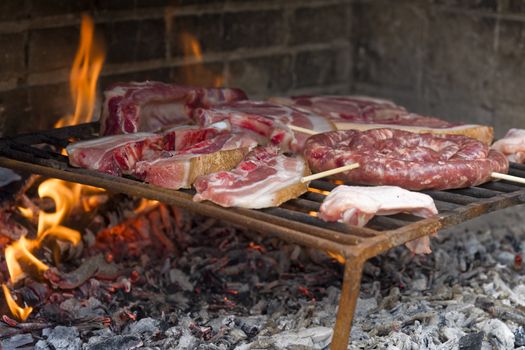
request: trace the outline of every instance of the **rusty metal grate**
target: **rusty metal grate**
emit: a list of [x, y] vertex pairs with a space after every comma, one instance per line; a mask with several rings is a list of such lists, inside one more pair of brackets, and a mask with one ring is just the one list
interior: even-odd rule
[[[67, 158], [59, 152], [72, 141], [97, 137], [98, 123], [89, 123], [63, 128], [0, 139], [0, 166], [99, 187], [112, 191], [157, 200], [250, 228], [264, 234], [270, 234], [299, 244], [340, 254], [346, 258], [342, 292], [331, 349], [346, 349], [355, 305], [359, 292], [362, 268], [365, 261], [391, 248], [489, 212], [525, 202], [525, 186], [501, 181], [488, 183], [472, 188], [443, 191], [423, 191], [433, 198], [440, 213], [436, 218], [423, 219], [406, 214], [374, 218], [365, 228], [337, 223], [327, 223], [309, 214], [317, 211], [325, 196], [322, 192], [332, 190], [337, 185], [325, 180], [312, 182], [310, 191], [298, 198], [289, 201], [280, 207], [255, 210], [236, 208], [223, 208], [211, 203], [197, 203], [192, 201], [194, 190], [170, 190], [146, 184], [131, 178], [112, 176], [95, 171], [70, 167]], [[525, 165], [511, 164], [510, 175], [525, 177]]]

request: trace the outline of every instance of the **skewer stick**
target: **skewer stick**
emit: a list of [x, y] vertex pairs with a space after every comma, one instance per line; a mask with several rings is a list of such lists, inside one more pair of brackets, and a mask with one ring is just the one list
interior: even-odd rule
[[354, 169], [359, 167], [359, 163], [353, 163], [344, 166], [332, 169], [318, 173], [307, 176], [301, 178], [301, 183], [305, 183], [314, 180], [332, 175], [350, 170]]
[[505, 180], [518, 183], [525, 184], [525, 178], [504, 174], [502, 173], [492, 172], [491, 175], [492, 178]]
[[288, 127], [292, 130], [306, 134], [311, 135], [315, 135], [319, 133], [315, 131], [314, 130], [297, 126], [289, 124]]

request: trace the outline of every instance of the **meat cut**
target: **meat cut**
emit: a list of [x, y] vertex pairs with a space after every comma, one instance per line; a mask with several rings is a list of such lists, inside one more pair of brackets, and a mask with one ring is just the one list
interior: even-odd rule
[[260, 101], [238, 101], [236, 102], [219, 105], [206, 109], [200, 108], [194, 111], [194, 118], [197, 123], [202, 126], [206, 126], [224, 120], [228, 120], [231, 124], [234, 131], [243, 132], [249, 132], [256, 136], [261, 144], [265, 144], [269, 143], [281, 147], [284, 151], [301, 152], [305, 142], [309, 135], [299, 132], [295, 132], [290, 129], [289, 125], [297, 126], [319, 132], [323, 132], [335, 130], [334, 125], [328, 119], [306, 111], [302, 111], [294, 108]]
[[391, 215], [399, 213], [410, 213], [416, 216], [427, 218], [436, 215], [438, 212], [431, 196], [422, 193], [409, 191], [397, 186], [352, 186], [340, 185], [333, 189], [330, 193], [324, 200], [319, 211], [319, 218], [328, 221], [337, 221], [359, 226], [364, 226], [376, 215]]
[[127, 172], [134, 167], [135, 162], [141, 159], [153, 157], [164, 149], [164, 139], [162, 135], [151, 133], [135, 133], [103, 137], [87, 141], [76, 142], [68, 145], [66, 149], [69, 157], [69, 161], [72, 166], [85, 168], [99, 171], [113, 175], [121, 175]]
[[134, 133], [142, 131], [157, 131], [163, 127], [178, 124], [187, 124], [194, 109], [200, 107], [209, 107], [215, 104], [246, 99], [245, 93], [241, 89], [219, 88], [210, 88], [190, 87], [151, 81], [140, 82], [120, 83], [114, 85], [104, 92], [104, 98], [100, 122], [100, 135], [110, 135], [128, 133]]
[[307, 191], [307, 183], [301, 183], [301, 177], [309, 174], [309, 169], [303, 157], [299, 156], [290, 157], [280, 153], [278, 148], [273, 146], [255, 148], [233, 171], [223, 171], [200, 177], [193, 183], [197, 193], [194, 197], [195, 201], [209, 200], [224, 207], [263, 208], [277, 206], [290, 199], [295, 198]]
[[108, 136], [91, 140], [73, 143], [67, 146], [70, 164], [74, 166], [101, 171], [113, 175], [131, 174], [137, 161], [157, 159], [161, 157], [163, 152], [184, 150], [198, 143], [224, 133], [229, 133], [231, 128], [228, 122], [218, 122], [206, 128], [201, 128], [197, 126], [183, 126], [169, 129], [162, 133], [144, 133], [124, 134]]
[[516, 129], [514, 128], [509, 130], [503, 138], [495, 142], [491, 147], [493, 149], [498, 151], [502, 153], [506, 156], [509, 161], [519, 163], [525, 163], [525, 129]]
[[403, 107], [397, 105], [391, 101], [363, 96], [298, 96], [288, 98], [276, 97], [270, 98], [270, 101], [309, 111], [328, 118], [334, 122], [338, 130], [358, 130], [363, 131], [378, 128], [392, 128], [421, 133], [452, 134], [457, 134], [475, 138], [488, 145], [493, 141], [493, 128], [481, 125], [453, 123], [433, 117], [424, 116], [409, 112]]
[[484, 144], [474, 139], [459, 135], [418, 134], [394, 129], [374, 129], [362, 132], [353, 130], [331, 132], [312, 136], [307, 140], [304, 153], [313, 172], [320, 172], [353, 163], [360, 163], [360, 168], [339, 174], [332, 177], [357, 184], [372, 185], [392, 185], [411, 190], [434, 189], [448, 189], [475, 186], [490, 180], [492, 172], [508, 173], [508, 161], [501, 153], [490, 149]]
[[[369, 187], [340, 185], [332, 190], [328, 196], [324, 199], [319, 211], [319, 218], [325, 221], [331, 222], [336, 221], [359, 226], [364, 226], [376, 215], [391, 215], [399, 213], [409, 213], [424, 218], [428, 218], [438, 214], [433, 199], [429, 196], [425, 194], [406, 190], [396, 186], [377, 186]], [[427, 254], [431, 253], [428, 235], [415, 241], [409, 242], [408, 246], [411, 251], [417, 254]]]
[[213, 138], [205, 140], [183, 150], [173, 152], [165, 153], [162, 158], [151, 160], [141, 161], [136, 164], [133, 175], [138, 178], [151, 184], [171, 189], [190, 188], [198, 176], [205, 175], [219, 171], [232, 169], [239, 163], [250, 150], [257, 146], [257, 141], [248, 135], [242, 134], [220, 134]]

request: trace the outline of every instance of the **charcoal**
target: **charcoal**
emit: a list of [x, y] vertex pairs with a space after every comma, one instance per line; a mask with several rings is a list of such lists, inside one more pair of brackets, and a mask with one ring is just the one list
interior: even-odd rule
[[144, 344], [139, 337], [135, 335], [118, 335], [116, 336], [96, 336], [89, 339], [88, 343], [83, 346], [83, 350], [104, 350], [108, 349], [117, 350], [130, 350], [135, 349], [140, 347]]
[[159, 325], [159, 321], [148, 317], [149, 318], [144, 318], [140, 320], [129, 325], [125, 331], [125, 332], [129, 334], [144, 335], [151, 336], [156, 335], [160, 332]]
[[[80, 350], [82, 345], [78, 330], [74, 327], [58, 326], [48, 332], [45, 332], [42, 334], [47, 335], [46, 343], [47, 347], [56, 350]], [[41, 348], [45, 350], [45, 347]]]
[[477, 332], [475, 333], [467, 334], [459, 339], [459, 350], [480, 350], [482, 347], [482, 343], [485, 333], [483, 332]]
[[105, 311], [100, 301], [94, 297], [90, 297], [90, 298], [83, 302], [81, 302], [75, 298], [71, 298], [66, 300], [60, 304], [60, 308], [68, 312], [72, 317], [76, 319], [80, 319], [95, 316], [101, 316], [105, 315]]
[[190, 281], [187, 275], [182, 271], [178, 269], [171, 269], [169, 272], [169, 278], [171, 283], [177, 283], [183, 291], [193, 291], [194, 287], [194, 286]]
[[21, 176], [10, 169], [0, 167], [0, 187], [3, 187], [11, 183], [16, 181], [20, 181], [22, 179]]
[[29, 349], [33, 348], [32, 344], [33, 342], [33, 338], [31, 334], [18, 334], [6, 339], [0, 341], [0, 348], [4, 350], [16, 350]]
[[486, 334], [487, 338], [494, 349], [512, 349], [514, 346], [514, 334], [510, 330], [507, 325], [501, 321], [497, 319], [492, 319], [484, 322], [481, 328]]

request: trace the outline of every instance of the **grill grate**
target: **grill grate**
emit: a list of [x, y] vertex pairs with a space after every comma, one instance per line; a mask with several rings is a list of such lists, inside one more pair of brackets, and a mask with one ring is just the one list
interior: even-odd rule
[[[109, 190], [161, 201], [250, 228], [264, 234], [271, 234], [292, 242], [340, 254], [346, 259], [343, 287], [332, 346], [333, 349], [346, 349], [355, 303], [358, 295], [363, 263], [368, 259], [403, 243], [434, 233], [439, 229], [451, 226], [489, 212], [525, 202], [525, 185], [514, 184], [503, 180], [465, 189], [442, 191], [422, 191], [433, 198], [440, 213], [437, 217], [426, 219], [407, 214], [400, 214], [387, 217], [374, 217], [365, 228], [339, 223], [327, 223], [309, 214], [318, 210], [325, 196], [322, 192], [331, 190], [338, 185], [326, 180], [315, 180], [310, 185], [310, 190], [299, 198], [291, 200], [280, 207], [255, 210], [236, 208], [223, 208], [208, 202], [196, 203], [192, 201], [194, 190], [169, 190], [146, 184], [131, 178], [116, 177], [90, 170], [69, 167], [68, 158], [59, 152], [72, 141], [97, 137], [98, 123], [84, 124], [0, 139], [0, 166], [99, 187]], [[525, 165], [511, 164], [509, 174], [525, 178]]]

